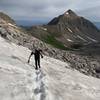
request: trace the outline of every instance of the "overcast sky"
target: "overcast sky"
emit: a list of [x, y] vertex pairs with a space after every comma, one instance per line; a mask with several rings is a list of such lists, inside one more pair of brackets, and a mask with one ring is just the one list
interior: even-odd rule
[[1, 11], [6, 13], [14, 19], [17, 20], [28, 20], [33, 21], [31, 20], [40, 21], [45, 21], [50, 20], [56, 16], [57, 16], [63, 13], [69, 9], [71, 9], [76, 12], [76, 13], [89, 19], [94, 22], [94, 21], [97, 22], [99, 21], [100, 23], [100, 0], [0, 0], [0, 11]]

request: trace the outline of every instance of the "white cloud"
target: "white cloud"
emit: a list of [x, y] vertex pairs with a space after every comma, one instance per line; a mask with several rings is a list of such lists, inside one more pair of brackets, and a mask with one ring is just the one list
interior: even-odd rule
[[[75, 11], [81, 15], [85, 16], [87, 18], [91, 18], [93, 20], [100, 20], [99, 16], [100, 16], [99, 12], [100, 6], [97, 8], [94, 7], [98, 6], [100, 3], [100, 1], [98, 0], [0, 0], [0, 10], [4, 12], [5, 12], [16, 20], [26, 19], [26, 20], [30, 19], [31, 20], [35, 18], [38, 18], [42, 20], [43, 19], [47, 19], [51, 18], [50, 19], [54, 17], [59, 15], [60, 14], [64, 13], [66, 10], [71, 9]], [[96, 14], [95, 12], [96, 9]], [[93, 17], [96, 16], [95, 18]], [[89, 9], [90, 7], [91, 9]], [[94, 9], [92, 9], [93, 7]]]

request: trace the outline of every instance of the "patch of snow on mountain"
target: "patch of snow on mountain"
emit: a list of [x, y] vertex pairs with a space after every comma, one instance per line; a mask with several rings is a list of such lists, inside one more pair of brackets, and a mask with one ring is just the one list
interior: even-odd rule
[[77, 37], [86, 42], [88, 41], [86, 40], [80, 36], [78, 34]]
[[75, 70], [70, 68], [69, 64], [49, 57], [44, 56], [43, 60], [42, 58], [41, 61], [41, 69], [36, 71], [34, 68], [34, 57], [31, 58], [30, 64], [27, 63], [28, 58], [30, 54], [30, 50], [27, 49], [27, 48], [20, 46], [18, 46], [12, 43], [5, 40], [0, 37], [0, 100], [100, 100], [100, 79], [92, 78], [94, 77], [84, 75], [81, 73]]
[[41, 28], [46, 31], [47, 31], [47, 28]]
[[74, 42], [70, 39], [66, 39], [70, 42]]
[[66, 12], [67, 15], [70, 13]]
[[87, 36], [87, 38], [94, 42], [98, 42], [98, 41], [92, 38]]
[[10, 23], [7, 24], [13, 27], [18, 28], [16, 26]]
[[73, 33], [73, 31], [69, 28], [67, 28], [69, 32]]

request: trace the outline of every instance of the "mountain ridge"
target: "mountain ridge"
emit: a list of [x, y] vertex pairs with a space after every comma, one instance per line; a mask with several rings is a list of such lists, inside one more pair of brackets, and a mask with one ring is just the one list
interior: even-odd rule
[[91, 22], [83, 17], [79, 16], [71, 10], [68, 10], [68, 11], [57, 17], [56, 17], [50, 21], [47, 25], [42, 25], [37, 27], [39, 28], [31, 27], [29, 30], [30, 33], [34, 36], [40, 39], [45, 41], [45, 42], [49, 43], [48, 39], [46, 39], [45, 38], [49, 36], [50, 38], [50, 36], [54, 38], [53, 42], [54, 41], [59, 41], [60, 44], [63, 44], [63, 47], [68, 48], [74, 48], [72, 47], [78, 48], [83, 47], [85, 45], [90, 44], [95, 42], [96, 43], [100, 41], [100, 30]]
[[96, 25], [99, 30], [100, 30], [100, 22], [94, 22], [95, 26]]
[[6, 21], [10, 23], [15, 24], [15, 21], [10, 17], [6, 14], [2, 12], [0, 12], [0, 18], [1, 18]]

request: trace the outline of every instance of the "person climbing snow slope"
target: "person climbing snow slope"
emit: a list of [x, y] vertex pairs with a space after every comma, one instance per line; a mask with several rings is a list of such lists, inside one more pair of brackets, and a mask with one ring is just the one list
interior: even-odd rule
[[35, 63], [35, 67], [36, 65], [35, 69], [38, 70], [38, 67], [41, 68], [40, 63], [40, 55], [42, 59], [43, 58], [42, 51], [41, 49], [35, 49], [35, 53], [33, 50], [31, 53], [29, 57], [28, 62], [29, 64], [31, 56], [34, 55]]

